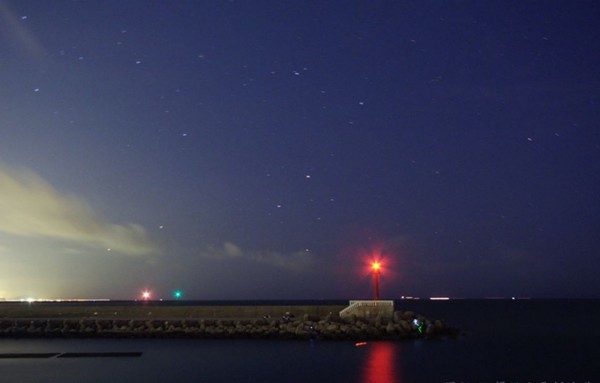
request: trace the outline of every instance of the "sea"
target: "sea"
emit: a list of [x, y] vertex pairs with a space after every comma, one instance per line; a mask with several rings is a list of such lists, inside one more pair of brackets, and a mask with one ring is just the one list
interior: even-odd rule
[[[157, 382], [281, 382], [286, 383], [333, 382], [424, 383], [526, 383], [583, 383], [600, 382], [600, 300], [509, 300], [396, 300], [396, 310], [410, 310], [434, 319], [442, 319], [463, 331], [458, 339], [394, 341], [371, 341], [364, 343], [349, 341], [210, 340], [126, 339], [0, 339], [0, 354], [49, 353], [142, 353], [138, 356], [59, 358], [0, 358], [0, 383], [55, 382], [59, 383], [106, 382], [146, 383]], [[340, 302], [304, 301], [299, 302], [276, 302], [280, 304], [336, 304]]]

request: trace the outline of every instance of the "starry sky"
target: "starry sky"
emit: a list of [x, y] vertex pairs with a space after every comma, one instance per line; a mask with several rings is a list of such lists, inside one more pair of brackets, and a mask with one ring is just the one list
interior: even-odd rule
[[600, 297], [600, 53], [600, 5], [593, 1], [265, 1], [92, 1], [0, 1], [0, 298], [38, 297], [136, 299], [144, 288], [167, 300], [179, 288], [187, 299], [328, 299], [369, 298], [373, 295], [369, 260], [382, 260], [381, 296], [530, 297]]

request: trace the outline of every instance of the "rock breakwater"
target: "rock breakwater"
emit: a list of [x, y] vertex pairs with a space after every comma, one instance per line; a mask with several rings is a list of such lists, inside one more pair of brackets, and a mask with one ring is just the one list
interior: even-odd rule
[[379, 317], [369, 320], [351, 318], [345, 321], [330, 315], [324, 318], [311, 318], [308, 314], [299, 319], [273, 319], [269, 318], [253, 319], [203, 319], [199, 318], [171, 319], [103, 319], [86, 318], [78, 319], [72, 318], [46, 319], [34, 318], [30, 319], [16, 318], [0, 319], [0, 337], [22, 338], [28, 337], [107, 338], [194, 338], [217, 339], [312, 339], [335, 340], [375, 340], [379, 339], [398, 340], [405, 339], [453, 337], [458, 335], [458, 330], [447, 325], [442, 320], [431, 320], [409, 311], [403, 312], [396, 311], [391, 321]]

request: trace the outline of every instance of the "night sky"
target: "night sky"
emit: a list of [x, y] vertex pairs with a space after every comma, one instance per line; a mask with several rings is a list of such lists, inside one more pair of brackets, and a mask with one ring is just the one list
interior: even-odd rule
[[600, 297], [600, 3], [593, 1], [70, 1], [0, 1], [0, 297], [137, 299], [143, 289], [151, 289], [154, 299], [168, 299], [177, 288], [189, 299], [338, 299], [372, 297], [372, 281], [367, 264], [372, 257], [382, 259], [381, 297]]

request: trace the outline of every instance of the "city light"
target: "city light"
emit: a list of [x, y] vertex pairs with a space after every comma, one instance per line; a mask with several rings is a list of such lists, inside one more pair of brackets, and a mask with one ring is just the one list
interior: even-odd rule
[[142, 293], [142, 299], [145, 300], [150, 300], [151, 296], [151, 292], [148, 290], [144, 290]]

